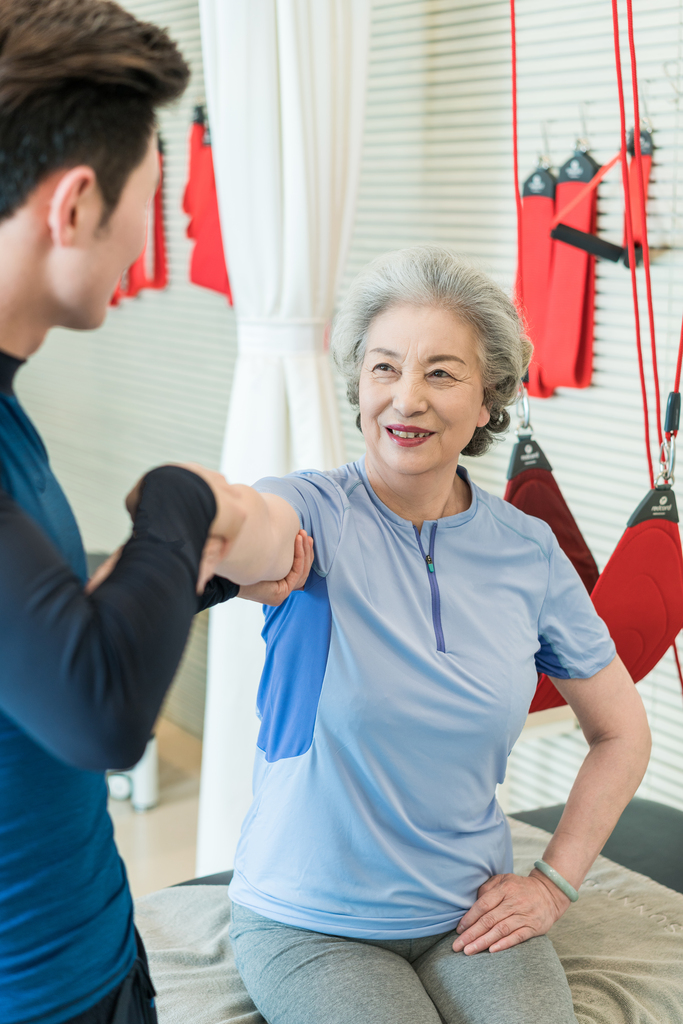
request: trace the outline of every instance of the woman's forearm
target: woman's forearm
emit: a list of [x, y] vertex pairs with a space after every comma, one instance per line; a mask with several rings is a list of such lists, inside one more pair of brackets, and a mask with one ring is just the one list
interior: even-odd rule
[[638, 788], [648, 764], [650, 749], [650, 735], [644, 710], [637, 691], [632, 687], [633, 697], [629, 728], [620, 734], [599, 738], [594, 741], [582, 765], [569, 795], [563, 815], [544, 854], [544, 860], [554, 868], [577, 889], [615, 827], [623, 810]]
[[292, 567], [295, 539], [300, 527], [297, 514], [287, 502], [275, 495], [261, 494], [246, 485], [234, 488], [245, 512], [245, 520], [237, 538], [218, 568], [218, 574], [244, 586], [266, 580], [279, 580], [286, 576]]

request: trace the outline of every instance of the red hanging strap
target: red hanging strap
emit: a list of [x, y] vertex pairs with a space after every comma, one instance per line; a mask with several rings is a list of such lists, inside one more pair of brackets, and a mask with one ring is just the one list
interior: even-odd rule
[[[521, 222], [521, 259], [518, 264], [517, 295], [524, 293], [524, 309], [527, 333], [534, 346], [534, 351], [528, 372], [528, 393], [534, 397], [550, 397], [552, 390], [545, 387], [542, 377], [544, 332], [547, 310], [553, 243], [550, 232], [555, 203], [555, 179], [547, 168], [540, 166], [530, 175], [523, 187]], [[523, 286], [519, 283], [522, 264], [525, 270], [525, 278]]]
[[[586, 251], [555, 240], [553, 252], [547, 311], [542, 346], [543, 359], [541, 374], [545, 387], [553, 389], [560, 386], [579, 388], [589, 386], [592, 374], [595, 258]], [[577, 151], [561, 168], [556, 193], [556, 207], [561, 212], [563, 224], [586, 235], [594, 234], [597, 216], [597, 195], [595, 187], [589, 188], [601, 168], [585, 153]]]
[[183, 209], [190, 217], [186, 234], [195, 241], [190, 263], [190, 279], [193, 283], [224, 294], [232, 305], [232, 296], [224, 252], [211, 146], [209, 142], [201, 107], [196, 112], [190, 135], [189, 173], [183, 201]]

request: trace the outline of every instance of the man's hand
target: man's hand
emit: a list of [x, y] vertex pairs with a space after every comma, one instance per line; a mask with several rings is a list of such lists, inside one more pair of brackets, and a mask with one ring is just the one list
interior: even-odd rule
[[313, 563], [313, 539], [307, 535], [304, 530], [300, 530], [295, 540], [294, 553], [294, 560], [290, 571], [285, 578], [278, 581], [264, 581], [254, 584], [240, 586], [238, 597], [259, 603], [277, 607], [294, 591], [303, 589]]
[[[240, 496], [242, 488], [231, 486], [221, 474], [194, 463], [175, 464], [191, 472], [205, 480], [213, 492], [216, 504], [216, 515], [209, 529], [209, 535], [205, 544], [200, 565], [196, 589], [198, 594], [203, 593], [209, 580], [215, 575], [218, 565], [227, 555], [245, 520], [245, 512]], [[134, 521], [140, 501], [145, 479], [144, 475], [126, 497], [125, 503], [130, 516]], [[98, 577], [96, 586], [106, 577]]]
[[533, 869], [532, 873], [527, 877], [508, 874], [493, 876], [479, 888], [477, 900], [461, 920], [456, 929], [459, 934], [452, 947], [455, 952], [463, 951], [468, 955], [487, 950], [496, 952], [509, 948], [535, 936], [545, 934], [570, 905], [570, 900], [537, 870]]
[[[209, 530], [210, 537], [220, 537], [231, 542], [235, 539], [245, 519], [245, 515], [240, 498], [241, 488], [229, 484], [223, 475], [195, 463], [170, 463], [187, 470], [204, 479], [213, 492], [217, 507], [216, 514]], [[134, 521], [140, 501], [145, 479], [144, 475], [128, 494], [125, 500], [126, 508]], [[227, 547], [223, 557], [227, 555]]]

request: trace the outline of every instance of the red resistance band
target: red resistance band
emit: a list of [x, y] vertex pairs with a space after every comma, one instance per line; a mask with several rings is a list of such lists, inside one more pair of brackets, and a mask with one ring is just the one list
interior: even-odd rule
[[[539, 371], [541, 386], [529, 393], [538, 397], [546, 397], [558, 386], [584, 388], [590, 384], [592, 374], [595, 292], [595, 258], [584, 251], [555, 239], [553, 243], [546, 317], [540, 346]], [[555, 197], [555, 206], [558, 211], [563, 211], [597, 173], [599, 167], [589, 155], [577, 150], [560, 170]], [[563, 215], [563, 224], [593, 235], [597, 225], [597, 189], [591, 189], [580, 202]]]
[[187, 229], [187, 237], [196, 240], [190, 263], [190, 279], [193, 283], [226, 295], [229, 303], [233, 303], [224, 252], [211, 147], [202, 114], [198, 113], [191, 129], [190, 138], [189, 174], [183, 201], [183, 210], [191, 217]]
[[[160, 175], [159, 184], [154, 196], [147, 224], [145, 243], [142, 253], [123, 276], [110, 302], [111, 305], [117, 305], [121, 299], [135, 297], [142, 289], [162, 290], [168, 285], [168, 269], [164, 223], [163, 196], [163, 157], [160, 149], [159, 155]], [[152, 275], [148, 276], [148, 265], [150, 246], [153, 250], [153, 268]]]

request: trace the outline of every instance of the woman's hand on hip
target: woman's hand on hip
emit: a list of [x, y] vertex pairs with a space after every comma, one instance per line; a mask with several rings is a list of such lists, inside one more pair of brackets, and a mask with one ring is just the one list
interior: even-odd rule
[[452, 944], [455, 952], [463, 951], [468, 955], [484, 951], [497, 952], [511, 947], [532, 938], [546, 933], [570, 905], [570, 900], [535, 868], [528, 877], [509, 874], [493, 876], [479, 888], [477, 901], [463, 917], [457, 927], [459, 938]]

